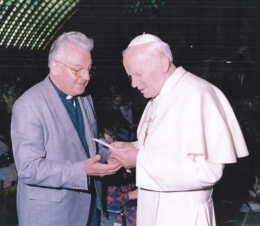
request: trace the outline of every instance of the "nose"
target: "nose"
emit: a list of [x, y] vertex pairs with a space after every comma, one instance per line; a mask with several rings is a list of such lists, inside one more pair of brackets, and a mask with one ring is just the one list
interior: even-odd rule
[[81, 78], [86, 80], [90, 80], [91, 76], [90, 72], [88, 71], [90, 70], [86, 70], [86, 71], [81, 77]]
[[137, 78], [133, 76], [131, 76], [131, 85], [134, 89], [135, 88], [138, 86], [139, 82], [138, 78]]

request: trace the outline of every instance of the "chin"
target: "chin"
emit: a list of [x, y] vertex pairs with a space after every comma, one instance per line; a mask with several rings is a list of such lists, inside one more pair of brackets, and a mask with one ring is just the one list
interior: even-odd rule
[[83, 89], [78, 90], [74, 93], [76, 93], [76, 95], [80, 95], [84, 93], [85, 92], [85, 88]]
[[143, 96], [146, 98], [152, 98], [152, 96], [148, 94], [143, 93]]

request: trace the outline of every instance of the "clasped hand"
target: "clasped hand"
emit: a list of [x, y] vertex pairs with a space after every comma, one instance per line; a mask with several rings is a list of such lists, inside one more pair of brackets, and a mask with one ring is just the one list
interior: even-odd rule
[[86, 160], [85, 159], [85, 163], [86, 171], [88, 176], [98, 176], [102, 177], [104, 176], [113, 174], [117, 172], [122, 166], [119, 162], [114, 160], [112, 161], [110, 160], [111, 158], [106, 162], [109, 164], [104, 164], [99, 162], [100, 160], [100, 155], [95, 155], [95, 156]]
[[132, 168], [134, 168], [136, 165], [136, 160], [139, 149], [135, 148], [133, 144], [132, 143], [124, 142], [115, 142], [110, 145], [114, 147], [115, 148], [109, 148], [109, 150], [112, 154], [113, 159], [114, 158], [127, 169]]

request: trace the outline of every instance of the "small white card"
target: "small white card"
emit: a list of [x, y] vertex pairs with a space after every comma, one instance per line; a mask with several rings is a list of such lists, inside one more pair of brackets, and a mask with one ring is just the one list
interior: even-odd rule
[[104, 145], [104, 146], [114, 149], [114, 147], [113, 147], [107, 143], [101, 140], [94, 138], [92, 138], [93, 140]]
[[[101, 140], [94, 138], [92, 138], [93, 140], [104, 145], [104, 146], [114, 149], [114, 147], [113, 147], [107, 143]], [[131, 169], [126, 169], [126, 172], [131, 173]]]

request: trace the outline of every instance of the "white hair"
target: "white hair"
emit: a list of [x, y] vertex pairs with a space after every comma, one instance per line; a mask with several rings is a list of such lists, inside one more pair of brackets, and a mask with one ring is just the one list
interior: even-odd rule
[[94, 43], [93, 39], [89, 38], [82, 33], [73, 31], [74, 32], [71, 32], [65, 33], [59, 36], [53, 43], [50, 49], [49, 53], [48, 62], [48, 66], [50, 66], [50, 62], [53, 61], [58, 60], [58, 61], [64, 56], [65, 56], [64, 52], [68, 44], [74, 44], [90, 52], [93, 48], [94, 47]]
[[138, 47], [141, 47], [150, 59], [153, 60], [158, 57], [162, 55], [165, 55], [171, 63], [172, 61], [173, 63], [173, 57], [170, 48], [168, 44], [162, 41], [154, 41], [143, 44], [132, 46], [133, 47], [129, 47], [122, 52], [123, 57], [131, 52], [131, 49]]

